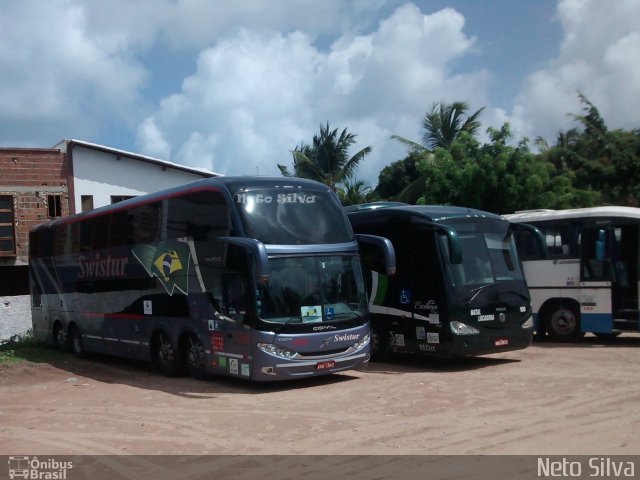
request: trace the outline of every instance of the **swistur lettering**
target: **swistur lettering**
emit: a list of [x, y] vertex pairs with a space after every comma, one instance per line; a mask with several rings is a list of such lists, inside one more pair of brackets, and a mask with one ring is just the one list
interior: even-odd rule
[[125, 268], [128, 262], [128, 257], [113, 257], [109, 256], [102, 258], [100, 254], [96, 254], [95, 258], [87, 258], [80, 255], [78, 262], [78, 279], [118, 278], [125, 277]]
[[339, 335], [341, 334], [338, 334], [334, 335], [334, 340], [335, 342], [344, 341], [354, 341], [359, 339], [361, 335], [357, 334], [345, 334]]

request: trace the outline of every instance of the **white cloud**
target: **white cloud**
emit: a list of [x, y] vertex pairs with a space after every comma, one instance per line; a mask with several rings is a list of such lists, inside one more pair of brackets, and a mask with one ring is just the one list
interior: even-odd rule
[[316, 0], [244, 0], [237, 2], [202, 0], [138, 0], [134, 2], [127, 0], [81, 0], [86, 8], [88, 23], [97, 36], [108, 38], [111, 42], [120, 41], [142, 48], [147, 48], [157, 41], [163, 46], [177, 51], [200, 50], [213, 44], [221, 37], [231, 35], [242, 29], [258, 33], [303, 31], [313, 37], [332, 37], [343, 32], [359, 31], [371, 25], [381, 8], [388, 4], [400, 3], [401, 0], [324, 0], [320, 3]]
[[[88, 133], [96, 129], [100, 121], [110, 117], [115, 121], [126, 121], [137, 101], [137, 93], [145, 77], [144, 69], [127, 54], [127, 44], [108, 37], [97, 37], [88, 29], [86, 12], [82, 5], [71, 2], [51, 2], [22, 1], [5, 3], [0, 18], [0, 30], [2, 37], [0, 44], [0, 128], [4, 137], [0, 140], [22, 138], [26, 124], [32, 129], [31, 136], [40, 129], [58, 133], [59, 136], [51, 138], [49, 146], [61, 138], [63, 132]], [[24, 138], [24, 142], [33, 142], [33, 138]]]
[[171, 154], [170, 147], [163, 135], [156, 125], [153, 119], [148, 118], [143, 121], [138, 130], [138, 134], [142, 141], [146, 146], [146, 150], [147, 155], [159, 158], [170, 158]]
[[426, 16], [412, 3], [399, 8], [367, 34], [356, 35], [348, 33], [337, 38], [327, 50], [315, 45], [313, 37], [297, 30], [289, 33], [241, 30], [234, 31], [200, 53], [196, 73], [184, 80], [181, 91], [166, 98], [138, 129], [137, 146], [145, 153], [154, 154], [154, 138], [148, 139], [148, 126], [151, 122], [174, 154], [173, 161], [194, 165], [210, 160], [209, 168], [227, 174], [279, 174], [275, 164], [291, 164], [289, 151], [302, 142], [308, 143], [321, 125], [328, 121], [333, 128], [347, 128], [359, 137], [353, 152], [370, 144], [374, 150], [358, 173], [358, 177], [375, 185], [379, 169], [405, 155], [403, 147], [388, 137], [396, 133], [419, 141], [421, 120], [429, 105], [434, 101], [469, 99], [473, 105], [484, 100], [488, 73], [479, 71], [453, 75], [449, 66], [470, 50], [475, 40], [464, 34], [464, 18], [451, 8]]
[[558, 17], [565, 32], [559, 56], [548, 63], [546, 67], [530, 75], [516, 101], [511, 121], [516, 128], [517, 139], [523, 136], [534, 138], [539, 135], [550, 141], [554, 140], [558, 132], [576, 126], [567, 113], [582, 114], [582, 107], [577, 96], [577, 91], [581, 91], [597, 107], [610, 128], [635, 128], [639, 126], [636, 103], [640, 95], [640, 65], [636, 60], [640, 55], [640, 3], [635, 0], [618, 0], [614, 2], [602, 2], [598, 0], [562, 0], [558, 6]]

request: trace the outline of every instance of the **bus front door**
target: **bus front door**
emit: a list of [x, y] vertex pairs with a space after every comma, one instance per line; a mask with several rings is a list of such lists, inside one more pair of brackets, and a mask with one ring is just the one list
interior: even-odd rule
[[250, 324], [251, 310], [249, 306], [249, 292], [246, 273], [228, 273], [223, 275], [223, 319], [218, 327], [219, 331], [214, 332], [213, 351], [218, 368], [233, 376], [239, 376], [247, 378], [251, 377], [252, 361], [251, 351], [252, 339]]
[[581, 235], [582, 254], [581, 261], [581, 283], [582, 287], [580, 291], [580, 331], [607, 334], [612, 333], [613, 323], [612, 273], [611, 256], [612, 251], [611, 242], [611, 229], [602, 225], [602, 227], [583, 228]]
[[412, 335], [415, 340], [415, 352], [432, 353], [439, 351], [440, 342], [439, 333], [435, 326], [438, 320], [438, 313], [437, 276], [433, 267], [429, 267], [433, 262], [433, 252], [422, 250], [412, 251], [409, 256], [410, 260], [410, 279], [413, 293], [412, 304], [412, 324], [413, 330]]
[[613, 226], [611, 239], [612, 243], [611, 259], [612, 271], [612, 296], [614, 324], [614, 330], [638, 331], [640, 327], [638, 301], [638, 294], [639, 242], [639, 226], [635, 224]]

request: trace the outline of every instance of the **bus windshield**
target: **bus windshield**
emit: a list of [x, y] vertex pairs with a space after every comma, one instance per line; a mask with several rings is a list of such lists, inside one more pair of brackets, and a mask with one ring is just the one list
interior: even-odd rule
[[305, 188], [277, 188], [263, 189], [241, 189], [233, 195], [248, 235], [266, 244], [283, 245], [296, 245], [346, 243], [354, 240], [352, 230], [342, 211], [342, 207], [333, 193], [329, 191], [304, 189]]
[[288, 257], [270, 258], [270, 277], [267, 283], [258, 287], [258, 313], [263, 321], [276, 323], [305, 323], [347, 320], [364, 316], [366, 312], [366, 296], [358, 257], [353, 255], [343, 256]]
[[502, 222], [491, 222], [490, 228], [482, 222], [472, 222], [453, 226], [458, 230], [459, 240], [462, 252], [462, 264], [452, 264], [449, 259], [448, 243], [444, 235], [440, 236], [440, 243], [449, 278], [454, 287], [462, 287], [475, 286], [515, 280], [522, 281], [523, 277], [517, 258], [514, 241], [508, 223]]

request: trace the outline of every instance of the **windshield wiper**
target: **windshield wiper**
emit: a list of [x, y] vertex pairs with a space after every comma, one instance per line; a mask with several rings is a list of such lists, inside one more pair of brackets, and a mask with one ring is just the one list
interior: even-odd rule
[[356, 311], [351, 311], [349, 312], [344, 312], [336, 313], [335, 312], [334, 317], [349, 315], [352, 315], [359, 319], [364, 319], [364, 315]]
[[495, 283], [488, 283], [490, 284], [483, 285], [479, 287], [470, 290], [470, 293], [473, 293], [472, 297], [468, 300], [467, 299], [467, 304], [471, 303], [477, 296], [480, 292], [488, 287], [498, 285]]
[[[471, 297], [467, 302], [467, 304], [471, 303], [478, 295], [481, 291], [491, 286], [495, 286], [500, 285], [497, 283], [491, 283], [476, 288], [471, 290], [470, 293], [474, 293]], [[519, 297], [525, 301], [529, 302], [532, 300], [524, 294], [514, 289], [509, 289], [511, 290], [501, 291], [500, 294], [507, 293], [511, 293]]]
[[301, 317], [295, 316], [293, 316], [289, 318], [284, 322], [282, 322], [275, 330], [274, 328], [274, 333], [278, 334], [279, 333], [288, 325], [292, 323], [297, 320], [301, 322]]

